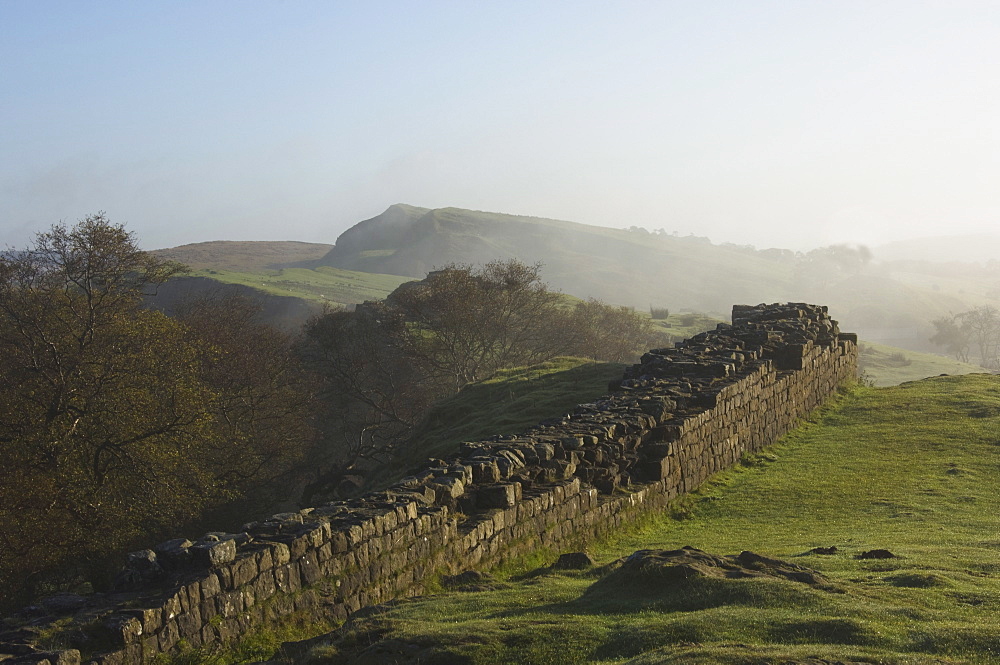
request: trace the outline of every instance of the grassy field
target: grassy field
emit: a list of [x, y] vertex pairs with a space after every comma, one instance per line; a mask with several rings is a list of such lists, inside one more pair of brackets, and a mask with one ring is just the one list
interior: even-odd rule
[[656, 331], [670, 336], [670, 343], [683, 340], [703, 331], [714, 329], [719, 322], [729, 323], [731, 319], [704, 313], [683, 311], [685, 312], [672, 313], [665, 319], [652, 319]]
[[944, 374], [959, 375], [988, 371], [981, 366], [957, 361], [951, 358], [934, 354], [922, 353], [874, 343], [862, 341], [859, 347], [859, 368], [864, 374], [866, 381], [876, 386], [888, 386]]
[[[312, 653], [316, 663], [684, 663], [997, 663], [1000, 657], [1000, 497], [993, 484], [1000, 473], [1000, 376], [939, 377], [890, 388], [856, 387], [773, 448], [718, 477], [693, 496], [678, 500], [671, 510], [590, 550], [604, 567], [584, 572], [554, 572], [534, 562], [500, 577], [493, 591], [447, 593], [403, 602], [367, 614]], [[749, 550], [818, 570], [833, 588], [826, 590], [787, 580], [694, 578], [679, 582], [655, 578], [618, 586], [601, 584], [620, 558], [640, 549], [674, 549], [687, 544], [720, 555]], [[857, 555], [875, 548], [889, 549], [895, 558], [862, 560]], [[832, 555], [810, 553], [815, 547], [836, 547]]]
[[383, 299], [402, 283], [412, 281], [412, 278], [398, 276], [359, 272], [329, 267], [321, 267], [316, 269], [289, 268], [248, 272], [219, 269], [207, 269], [194, 271], [190, 275], [210, 278], [223, 283], [245, 285], [275, 295], [301, 298], [306, 300], [334, 304], [355, 304], [368, 300]]

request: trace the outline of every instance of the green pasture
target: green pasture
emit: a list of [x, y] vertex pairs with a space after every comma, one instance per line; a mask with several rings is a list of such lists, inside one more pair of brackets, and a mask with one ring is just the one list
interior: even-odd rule
[[878, 386], [889, 386], [911, 381], [944, 374], [951, 375], [959, 375], [988, 371], [979, 365], [961, 362], [949, 357], [928, 353], [923, 353], [865, 341], [859, 343], [859, 369], [863, 374], [865, 382]]

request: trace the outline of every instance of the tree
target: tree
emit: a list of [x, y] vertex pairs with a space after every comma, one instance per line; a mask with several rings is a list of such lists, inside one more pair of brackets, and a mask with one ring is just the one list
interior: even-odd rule
[[609, 305], [599, 300], [590, 299], [575, 306], [572, 319], [573, 328], [578, 334], [576, 345], [565, 353], [604, 361], [621, 363], [634, 361], [638, 355], [656, 344], [657, 338], [651, 319], [638, 313], [627, 307]]
[[159, 313], [141, 309], [142, 289], [159, 284], [181, 270], [179, 265], [161, 261], [139, 250], [132, 235], [100, 214], [86, 218], [72, 229], [60, 224], [38, 235], [32, 248], [0, 257], [0, 374], [0, 443], [4, 455], [6, 480], [0, 484], [0, 582], [22, 592], [70, 560], [77, 565], [70, 572], [100, 564], [107, 549], [122, 546], [140, 534], [198, 510], [203, 503], [204, 471], [191, 461], [191, 452], [207, 429], [203, 405], [213, 397], [197, 375], [198, 349], [190, 345], [182, 325]]
[[799, 258], [794, 269], [794, 275], [797, 282], [820, 287], [825, 287], [859, 273], [870, 263], [872, 256], [870, 249], [863, 245], [853, 247], [843, 244], [836, 244], [812, 250]]
[[964, 362], [969, 362], [969, 332], [967, 328], [963, 328], [959, 316], [945, 316], [931, 321], [935, 328], [935, 334], [928, 340], [937, 345], [945, 347], [947, 352], [954, 355], [957, 360]]
[[1000, 312], [995, 307], [987, 305], [978, 307], [958, 315], [963, 331], [967, 332], [968, 338], [979, 348], [981, 365], [988, 368], [997, 366], [998, 348], [1000, 344]]
[[595, 300], [575, 305], [559, 293], [550, 291], [540, 278], [540, 267], [513, 261], [495, 261], [482, 267], [454, 266], [430, 273], [424, 281], [403, 284], [382, 303], [365, 303], [353, 312], [329, 311], [308, 323], [300, 350], [305, 363], [316, 373], [321, 384], [323, 447], [312, 459], [323, 461], [307, 494], [336, 494], [341, 481], [375, 466], [388, 464], [435, 401], [460, 390], [469, 383], [490, 379], [503, 369], [540, 363], [559, 355], [585, 355], [596, 359], [623, 362], [633, 358], [655, 339], [650, 319], [624, 307], [611, 306]]
[[538, 363], [558, 355], [566, 345], [559, 337], [567, 333], [567, 313], [561, 305], [562, 296], [549, 290], [540, 277], [540, 265], [529, 266], [516, 260], [491, 262], [479, 268], [455, 265], [429, 274], [424, 281], [404, 285], [391, 295], [386, 304], [404, 318], [412, 333], [404, 338], [408, 344], [407, 352], [439, 377], [451, 379], [455, 391], [469, 383], [489, 378], [504, 368]]
[[193, 345], [202, 350], [199, 376], [215, 397], [204, 406], [210, 418], [210, 436], [206, 436], [197, 456], [211, 476], [211, 484], [219, 497], [231, 500], [226, 512], [236, 516], [265, 510], [280, 500], [289, 498], [289, 484], [301, 470], [299, 464], [317, 434], [311, 424], [316, 406], [313, 386], [300, 366], [289, 335], [260, 321], [261, 302], [234, 291], [217, 291], [180, 303], [176, 309], [176, 318], [187, 327]]
[[330, 310], [306, 324], [300, 352], [304, 362], [318, 377], [321, 407], [318, 411], [322, 440], [312, 458], [316, 461], [313, 480], [306, 489], [303, 500], [308, 503], [315, 494], [335, 495], [345, 478], [363, 472], [363, 466], [386, 465], [434, 400], [448, 393], [451, 385], [440, 380], [415, 357], [408, 355], [410, 333], [404, 318], [383, 303], [367, 303], [353, 312]]

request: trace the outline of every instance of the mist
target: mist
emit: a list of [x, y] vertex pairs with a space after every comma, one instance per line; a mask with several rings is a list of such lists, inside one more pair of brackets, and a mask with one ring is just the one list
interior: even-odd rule
[[1000, 96], [993, 65], [998, 59], [998, 8], [978, 3], [697, 3], [582, 3], [573, 7], [519, 3], [467, 8], [449, 3], [371, 3], [361, 7], [325, 3], [185, 4], [110, 2], [94, 6], [54, 2], [5, 2], [0, 8], [4, 142], [0, 167], [0, 230], [7, 245], [22, 246], [36, 230], [101, 209], [134, 229], [147, 249], [210, 240], [293, 240], [332, 243], [343, 230], [397, 202], [530, 215], [624, 228], [635, 225], [740, 244], [801, 250], [845, 242], [877, 246], [901, 238], [990, 232], [1000, 211], [994, 185], [1000, 173], [996, 156]]

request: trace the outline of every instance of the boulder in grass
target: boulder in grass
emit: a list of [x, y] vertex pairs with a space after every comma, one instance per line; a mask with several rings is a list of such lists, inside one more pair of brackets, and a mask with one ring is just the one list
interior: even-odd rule
[[593, 567], [596, 563], [588, 553], [584, 552], [563, 553], [552, 566], [553, 569], [566, 570], [580, 570]]

